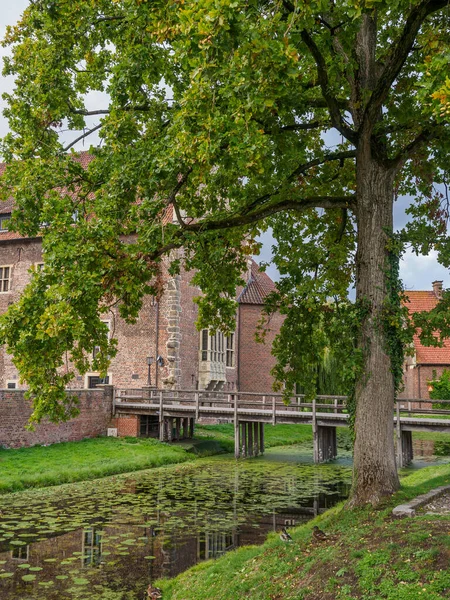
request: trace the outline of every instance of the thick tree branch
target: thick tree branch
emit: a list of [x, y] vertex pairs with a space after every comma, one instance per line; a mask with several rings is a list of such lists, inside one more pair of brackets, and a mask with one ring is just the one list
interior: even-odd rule
[[65, 153], [77, 143], [82, 140], [89, 136], [91, 134], [98, 130], [102, 127], [101, 123], [96, 126], [86, 131], [85, 132], [62, 149], [62, 153]]
[[[89, 111], [84, 109], [74, 109], [72, 107], [70, 113], [84, 116], [105, 115], [112, 113], [110, 109], [98, 110]], [[128, 106], [124, 106], [117, 109], [117, 110], [130, 111], [143, 112], [147, 112], [155, 109], [147, 105], [143, 104], [143, 105]]]
[[441, 124], [432, 123], [425, 127], [419, 135], [400, 151], [398, 153], [395, 157], [387, 161], [387, 166], [390, 168], [396, 169], [412, 156], [423, 144], [427, 143], [438, 136], [441, 129]]
[[309, 130], [314, 129], [321, 128], [328, 125], [331, 125], [331, 122], [311, 121], [313, 122], [288, 125], [280, 127], [280, 131], [288, 131]]
[[236, 214], [224, 216], [217, 219], [211, 219], [207, 218], [193, 223], [187, 224], [175, 232], [173, 240], [169, 243], [148, 255], [148, 260], [155, 260], [166, 254], [171, 250], [182, 247], [185, 242], [185, 232], [202, 233], [240, 227], [251, 224], [283, 211], [291, 211], [302, 212], [310, 208], [337, 209], [354, 209], [356, 201], [356, 196], [313, 196], [297, 200], [287, 199], [281, 200], [247, 214]]
[[290, 182], [297, 177], [306, 173], [309, 169], [326, 163], [332, 161], [338, 160], [342, 161], [349, 158], [355, 158], [356, 154], [355, 150], [337, 152], [325, 155], [324, 157], [315, 159], [300, 165], [289, 175], [283, 183], [272, 191], [261, 196], [255, 199], [248, 205], [241, 210], [248, 213], [267, 200], [280, 193], [282, 189], [283, 185]]
[[[279, 127], [273, 130], [270, 129], [264, 130], [264, 134], [271, 135], [279, 132], [292, 131], [303, 131], [316, 129], [325, 127], [329, 126], [330, 127], [332, 126], [331, 122], [316, 121], [312, 121], [308, 123], [296, 123], [291, 125], [287, 125]], [[264, 123], [260, 121], [256, 121], [264, 128], [265, 127]]]
[[342, 117], [337, 100], [330, 90], [327, 70], [325, 60], [318, 47], [311, 36], [306, 30], [302, 30], [301, 37], [303, 41], [311, 53], [316, 63], [319, 83], [321, 88], [322, 95], [327, 105], [333, 125], [347, 140], [356, 145], [357, 141], [357, 135], [355, 131], [345, 123]]
[[305, 198], [298, 200], [286, 199], [270, 204], [246, 214], [241, 214], [224, 217], [223, 219], [213, 220], [205, 219], [185, 226], [187, 231], [196, 231], [200, 232], [213, 231], [243, 226], [259, 221], [279, 212], [286, 211], [303, 211], [310, 208], [322, 208], [326, 209], [343, 208], [354, 208], [356, 200], [355, 196], [314, 196]]
[[302, 164], [297, 167], [286, 179], [283, 183], [272, 191], [261, 196], [252, 201], [252, 202], [243, 209], [246, 213], [250, 212], [267, 200], [268, 200], [281, 192], [283, 186], [292, 181], [296, 178], [306, 173], [311, 168], [333, 161], [338, 160], [342, 161], [349, 158], [355, 158], [356, 154], [356, 150], [351, 150], [349, 151], [338, 152], [326, 155], [322, 158], [318, 158]]
[[415, 40], [420, 28], [427, 16], [448, 6], [448, 0], [424, 0], [412, 9], [407, 19], [401, 35], [395, 44], [392, 45], [391, 50], [384, 62], [384, 67], [379, 77], [370, 99], [365, 109], [364, 115], [361, 126], [362, 128], [369, 123], [375, 123], [376, 119], [383, 104], [387, 97], [393, 83], [397, 77], [414, 44]]

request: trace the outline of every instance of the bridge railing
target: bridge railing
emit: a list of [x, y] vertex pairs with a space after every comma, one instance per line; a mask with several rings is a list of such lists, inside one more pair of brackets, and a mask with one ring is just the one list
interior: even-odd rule
[[411, 399], [397, 399], [396, 404], [396, 409], [398, 414], [403, 415], [408, 414], [408, 416], [442, 416], [442, 418], [449, 417], [450, 415], [450, 400], [419, 399], [415, 398]]
[[236, 402], [239, 409], [266, 411], [275, 413], [290, 412], [333, 413], [337, 414], [346, 410], [346, 397], [335, 395], [318, 395], [311, 401], [307, 402], [302, 394], [294, 395], [290, 398], [288, 403], [284, 401], [282, 394], [272, 393], [267, 394], [248, 392], [224, 391], [192, 390], [162, 390], [150, 388], [142, 388], [140, 389], [118, 389], [115, 396], [116, 402], [121, 404], [136, 403], [156, 406], [162, 402], [164, 406], [171, 405], [191, 405], [196, 408], [197, 412], [203, 408], [234, 408]]
[[[277, 416], [285, 412], [310, 413], [314, 420], [317, 414], [326, 413], [342, 414], [347, 412], [346, 407], [346, 397], [335, 395], [318, 395], [311, 401], [307, 401], [304, 395], [300, 394], [292, 395], [288, 404], [283, 399], [282, 394], [270, 392], [266, 394], [255, 392], [217, 391], [201, 390], [173, 390], [149, 388], [133, 389], [116, 389], [115, 404], [138, 403], [155, 407], [177, 405], [191, 406], [195, 411], [197, 417], [203, 408], [229, 409], [223, 411], [231, 417], [231, 410], [256, 410], [271, 415], [274, 423]], [[438, 400], [412, 398], [408, 399], [397, 399], [393, 413], [399, 418], [406, 415], [415, 417], [420, 416], [443, 418], [450, 418], [450, 400]]]

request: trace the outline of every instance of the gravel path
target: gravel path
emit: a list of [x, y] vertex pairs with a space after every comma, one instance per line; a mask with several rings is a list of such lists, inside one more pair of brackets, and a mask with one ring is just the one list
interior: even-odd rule
[[450, 514], [450, 491], [448, 491], [434, 499], [428, 504], [423, 506], [420, 510], [420, 512], [429, 513], [446, 514]]

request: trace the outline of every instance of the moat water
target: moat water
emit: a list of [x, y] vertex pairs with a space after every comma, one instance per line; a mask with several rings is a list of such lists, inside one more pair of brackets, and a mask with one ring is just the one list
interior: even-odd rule
[[[351, 459], [348, 442], [339, 447], [340, 458], [331, 464], [313, 466], [310, 447], [300, 445], [268, 450], [264, 457], [237, 462], [229, 456], [218, 457], [90, 482], [72, 484], [0, 497], [0, 600], [145, 600], [148, 584], [160, 577], [172, 577], [203, 560], [217, 557], [237, 546], [262, 543], [269, 533], [305, 522], [329, 508], [348, 495], [351, 481]], [[433, 443], [425, 442], [415, 449], [421, 463], [436, 459]], [[437, 448], [448, 461], [450, 447]]]

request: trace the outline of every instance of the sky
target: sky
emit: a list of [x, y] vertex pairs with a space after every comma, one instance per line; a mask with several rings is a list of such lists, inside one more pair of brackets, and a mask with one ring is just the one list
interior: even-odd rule
[[[445, 288], [450, 286], [450, 278], [447, 270], [437, 263], [436, 253], [432, 252], [427, 256], [416, 256], [408, 250], [404, 256], [400, 266], [400, 274], [406, 290], [430, 290], [432, 281], [437, 280], [443, 280]], [[16, 22], [27, 5], [29, 0], [0, 0], [0, 37], [3, 39], [7, 25], [11, 25]], [[400, 228], [408, 221], [404, 211], [410, 201], [406, 198], [401, 198], [396, 203], [394, 209], [394, 225], [396, 229]], [[260, 256], [255, 260], [270, 262], [271, 248], [275, 241], [268, 231], [262, 238], [263, 246]], [[105, 107], [105, 94], [96, 93], [89, 96], [89, 108], [93, 110]], [[0, 75], [0, 93], [9, 92], [13, 89], [13, 80]], [[0, 138], [8, 132], [8, 124], [4, 116], [0, 113]], [[274, 266], [269, 266], [266, 272], [276, 281], [279, 277], [278, 273]], [[0, 48], [0, 58], [8, 54], [8, 48]], [[0, 111], [2, 112], [5, 105], [4, 101], [0, 99]], [[90, 137], [87, 145], [91, 144]]]

